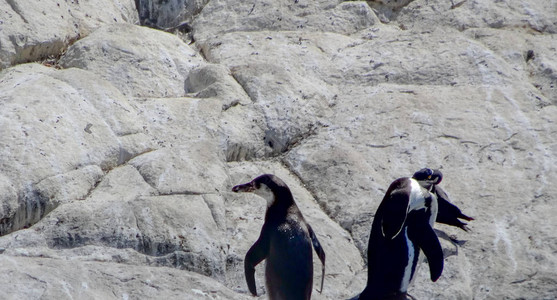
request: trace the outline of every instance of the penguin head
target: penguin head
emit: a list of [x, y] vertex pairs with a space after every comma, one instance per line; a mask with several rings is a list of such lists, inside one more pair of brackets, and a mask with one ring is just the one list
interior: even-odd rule
[[275, 203], [277, 198], [277, 194], [284, 192], [286, 189], [290, 195], [290, 192], [287, 186], [281, 179], [274, 175], [270, 174], [264, 174], [257, 177], [251, 181], [247, 183], [234, 186], [232, 189], [233, 192], [252, 192], [266, 200], [268, 207]]
[[412, 178], [419, 182], [420, 185], [430, 191], [433, 186], [439, 184], [442, 180], [443, 177], [441, 172], [436, 169], [424, 168], [420, 170], [416, 172], [415, 172]]

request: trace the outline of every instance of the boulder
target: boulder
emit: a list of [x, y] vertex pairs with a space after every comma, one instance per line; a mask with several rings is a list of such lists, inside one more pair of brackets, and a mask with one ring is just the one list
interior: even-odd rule
[[193, 22], [193, 31], [196, 40], [203, 40], [231, 32], [285, 31], [333, 32], [351, 34], [374, 25], [379, 21], [368, 5], [362, 1], [350, 1], [328, 0], [318, 1], [302, 0], [294, 1], [284, 0], [274, 1], [270, 0], [258, 1], [253, 0], [247, 1], [241, 1], [213, 0], [208, 3]]
[[0, 23], [2, 30], [0, 37], [0, 70], [16, 64], [46, 59], [50, 57], [57, 57], [73, 42], [88, 35], [97, 28], [105, 24], [120, 23], [126, 23], [133, 24], [139, 21], [134, 1], [130, 0], [118, 1], [111, 0], [89, 1], [47, 1], [35, 2], [6, 0], [0, 4]]
[[554, 40], [543, 35], [492, 29], [493, 28], [478, 28], [465, 31], [469, 37], [483, 44], [496, 55], [504, 59], [506, 63], [514, 69], [520, 71], [521, 78], [518, 80], [532, 85], [538, 90], [534, 92], [544, 97], [538, 97], [536, 102], [541, 107], [557, 103], [557, 67], [553, 58], [557, 53], [557, 49], [554, 45]]
[[26, 64], [4, 70], [0, 75], [0, 92], [3, 96], [0, 134], [3, 138], [0, 159], [0, 166], [7, 185], [12, 187], [17, 196], [17, 201], [12, 198], [6, 204], [6, 215], [2, 216], [2, 234], [32, 225], [59, 204], [82, 198], [91, 190], [102, 175], [103, 170], [111, 169], [123, 163], [125, 159], [146, 151], [152, 146], [140, 133], [141, 129], [140, 125], [130, 121], [135, 111], [123, 96], [112, 85], [93, 74], [78, 69], [58, 70], [35, 64]]
[[147, 28], [129, 24], [119, 24], [102, 27], [87, 37], [73, 44], [61, 58], [59, 64], [64, 68], [78, 68], [90, 71], [113, 83], [124, 95], [142, 97], [179, 97], [185, 95], [187, 88], [184, 84], [189, 72], [203, 63], [203, 59], [179, 38], [171, 34]]
[[134, 266], [120, 263], [94, 262], [87, 262], [64, 259], [41, 258], [20, 256], [16, 257], [0, 256], [1, 273], [2, 279], [0, 295], [5, 299], [36, 299], [40, 298], [55, 299], [77, 298], [84, 299], [131, 299], [148, 298], [152, 299], [162, 297], [166, 299], [250, 299], [250, 297], [236, 293], [227, 288], [217, 281], [193, 272], [183, 271], [165, 267]]
[[392, 21], [405, 28], [428, 29], [441, 26], [453, 28], [461, 31], [474, 28], [490, 28], [522, 32], [527, 32], [531, 34], [546, 33], [553, 34], [557, 33], [557, 22], [555, 22], [555, 6], [551, 2], [539, 1], [519, 1], [511, 3], [496, 2], [491, 4], [475, 1], [442, 1], [432, 1], [418, 0], [409, 3], [392, 16]]
[[137, 7], [142, 25], [158, 28], [171, 28], [179, 25], [185, 22], [189, 22], [191, 23], [193, 16], [197, 15], [210, 0], [142, 0], [136, 0]]

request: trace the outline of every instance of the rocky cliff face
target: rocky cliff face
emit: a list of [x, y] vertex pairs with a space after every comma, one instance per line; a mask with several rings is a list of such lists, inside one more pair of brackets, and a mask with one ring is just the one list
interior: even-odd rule
[[[553, 1], [447, 1], [433, 0], [360, 2], [332, 0], [86, 1], [0, 1], [0, 143], [0, 299], [251, 299], [244, 281], [243, 257], [258, 236], [265, 209], [264, 201], [256, 196], [231, 194], [231, 187], [265, 172], [279, 175], [291, 188], [300, 208], [328, 253], [324, 294], [314, 293], [314, 299], [344, 299], [358, 294], [366, 284], [366, 243], [375, 211], [390, 182], [426, 166], [440, 168], [444, 174], [443, 188], [465, 213], [476, 218], [469, 233], [437, 224], [438, 233], [460, 239], [460, 247], [442, 239], [446, 259], [444, 273], [437, 283], [430, 282], [426, 267], [421, 268], [409, 292], [418, 299], [555, 299], [557, 282], [557, 184], [557, 3]], [[165, 30], [187, 21], [171, 33], [139, 26], [144, 23]], [[320, 264], [315, 256], [315, 288], [320, 284]], [[263, 267], [257, 268], [258, 290], [263, 291]]]

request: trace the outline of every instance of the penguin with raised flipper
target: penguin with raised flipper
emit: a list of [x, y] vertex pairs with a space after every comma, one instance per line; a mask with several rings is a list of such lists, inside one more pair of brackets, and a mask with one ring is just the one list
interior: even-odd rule
[[[427, 257], [432, 281], [436, 281], [442, 273], [444, 257], [440, 243], [433, 229], [433, 225], [436, 219], [438, 208], [436, 196], [424, 188], [415, 179], [406, 177], [395, 180], [389, 187], [376, 212], [372, 225], [368, 247], [368, 278], [366, 287], [360, 295], [358, 299], [367, 300], [382, 300], [407, 299], [407, 290], [416, 272], [421, 252]], [[441, 179], [432, 174], [429, 180]]]

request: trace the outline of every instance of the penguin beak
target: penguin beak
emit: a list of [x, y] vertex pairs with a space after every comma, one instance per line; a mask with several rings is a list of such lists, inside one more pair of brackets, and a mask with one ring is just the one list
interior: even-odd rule
[[232, 189], [232, 191], [237, 193], [240, 192], [253, 192], [255, 189], [254, 184], [251, 182], [247, 183], [234, 186]]

